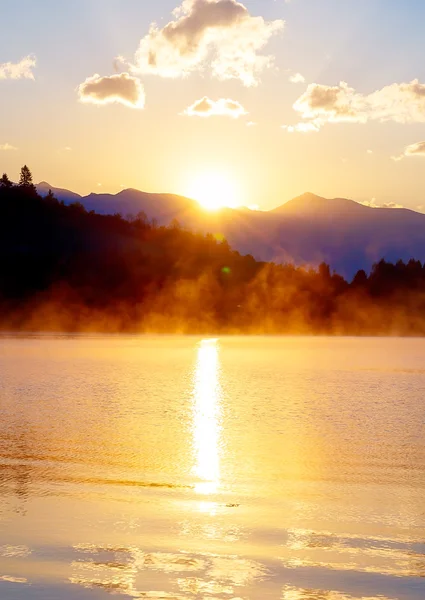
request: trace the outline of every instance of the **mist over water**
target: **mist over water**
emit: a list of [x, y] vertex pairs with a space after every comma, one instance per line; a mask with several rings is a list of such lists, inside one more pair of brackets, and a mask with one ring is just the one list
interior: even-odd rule
[[425, 598], [425, 421], [425, 339], [233, 337], [213, 338], [190, 337], [26, 335], [0, 338], [1, 397], [0, 404], [0, 600], [52, 599], [56, 600], [126, 598], [233, 600], [417, 600]]

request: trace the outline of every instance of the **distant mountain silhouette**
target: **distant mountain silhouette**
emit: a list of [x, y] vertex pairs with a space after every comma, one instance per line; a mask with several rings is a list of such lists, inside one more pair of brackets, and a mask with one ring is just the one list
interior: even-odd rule
[[[404, 208], [371, 208], [347, 199], [339, 198], [328, 200], [312, 194], [306, 194], [288, 202], [272, 212], [279, 219], [270, 241], [271, 248], [275, 248], [277, 244], [282, 244], [282, 248], [292, 256], [296, 264], [303, 262], [316, 264], [321, 261], [328, 262], [333, 269], [349, 276], [359, 269], [369, 269], [373, 263], [381, 257], [391, 261], [414, 258], [421, 259], [425, 258], [425, 215]], [[266, 257], [271, 260], [272, 255]]]
[[68, 204], [79, 201], [81, 201], [82, 196], [76, 193], [69, 190], [60, 188], [56, 188], [52, 186], [47, 182], [43, 181], [36, 185], [37, 192], [42, 196], [46, 196], [50, 188], [57, 199], [63, 201]]
[[327, 214], [345, 214], [354, 211], [360, 211], [367, 207], [352, 200], [337, 198], [331, 200], [321, 197], [309, 192], [295, 198], [276, 208], [272, 212], [275, 214], [295, 214], [309, 216], [323, 216]]
[[107, 194], [97, 194], [93, 193], [81, 200], [84, 206], [89, 210], [94, 210], [100, 214], [111, 214], [119, 212], [124, 216], [130, 214], [135, 215], [141, 211], [145, 213], [149, 219], [155, 219], [161, 224], [168, 224], [173, 219], [178, 217], [183, 218], [194, 210], [199, 211], [199, 204], [195, 201], [178, 195], [146, 193], [135, 189], [126, 189], [115, 195]]
[[328, 263], [330, 267], [345, 276], [351, 278], [358, 269], [369, 270], [373, 263], [383, 258], [389, 261], [416, 259], [424, 261], [425, 257], [425, 215], [407, 209], [371, 208], [345, 198], [326, 199], [311, 193], [307, 193], [291, 200], [271, 211], [266, 212], [243, 209], [224, 209], [210, 213], [204, 212], [196, 201], [178, 195], [145, 193], [131, 188], [116, 194], [93, 194], [83, 197], [70, 191], [52, 187], [44, 181], [36, 187], [43, 196], [51, 188], [56, 197], [66, 203], [80, 202], [88, 209], [103, 214], [120, 213], [124, 216], [144, 212], [150, 220], [155, 219], [161, 225], [167, 225], [174, 219], [191, 229], [225, 236], [232, 247], [242, 253], [251, 254], [258, 260], [282, 263], [288, 262], [316, 267], [322, 262]]

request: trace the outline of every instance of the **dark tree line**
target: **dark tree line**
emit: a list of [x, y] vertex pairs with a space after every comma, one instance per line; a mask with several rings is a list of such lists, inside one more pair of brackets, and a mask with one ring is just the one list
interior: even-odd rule
[[243, 256], [231, 249], [226, 241], [216, 240], [213, 235], [188, 232], [175, 221], [168, 227], [159, 227], [142, 213], [126, 220], [119, 214], [106, 216], [87, 211], [80, 203], [66, 205], [55, 198], [51, 191], [44, 199], [37, 193], [30, 170], [25, 166], [21, 171], [19, 182], [14, 185], [5, 173], [0, 180], [0, 328], [7, 330], [198, 332], [247, 333], [382, 334], [425, 335], [425, 266], [418, 260], [393, 264], [382, 260], [374, 265], [370, 273], [359, 271], [351, 282], [331, 271], [328, 265], [322, 264], [316, 269], [258, 262], [251, 255]]

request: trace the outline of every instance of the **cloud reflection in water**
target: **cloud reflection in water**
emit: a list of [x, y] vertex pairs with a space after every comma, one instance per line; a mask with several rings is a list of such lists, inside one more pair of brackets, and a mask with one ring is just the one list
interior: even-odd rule
[[[236, 556], [219, 556], [211, 554], [197, 554], [182, 552], [145, 552], [135, 547], [99, 547], [88, 545], [79, 545], [74, 548], [80, 554], [80, 558], [72, 563], [73, 574], [70, 578], [70, 582], [88, 589], [100, 589], [112, 595], [122, 595], [132, 598], [172, 598], [176, 600], [188, 600], [200, 594], [207, 594], [211, 600], [225, 595], [230, 600], [239, 589], [251, 585], [256, 581], [261, 581], [267, 574], [265, 567], [255, 561], [243, 559]], [[166, 589], [171, 587], [176, 588], [174, 592], [143, 590], [139, 587], [151, 587], [153, 583]], [[178, 575], [172, 584], [169, 578]]]

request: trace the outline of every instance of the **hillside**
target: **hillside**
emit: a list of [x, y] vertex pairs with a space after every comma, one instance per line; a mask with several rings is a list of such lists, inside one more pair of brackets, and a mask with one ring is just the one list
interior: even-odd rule
[[[382, 258], [391, 261], [401, 259], [407, 261], [411, 258], [425, 260], [425, 215], [407, 209], [371, 208], [345, 198], [326, 199], [311, 193], [304, 194], [269, 212], [255, 211], [244, 209], [225, 209], [207, 214], [194, 200], [170, 194], [152, 194], [129, 189], [115, 195], [101, 194], [91, 194], [85, 197], [75, 197], [71, 191], [52, 188], [56, 196], [67, 203], [79, 201], [88, 209], [103, 214], [135, 215], [142, 212], [162, 225], [170, 224], [175, 219], [193, 231], [210, 232], [226, 238], [232, 247], [244, 254], [250, 254], [260, 261], [291, 262], [296, 265], [309, 265], [316, 267], [322, 262], [326, 262], [334, 270], [351, 279], [358, 269], [370, 270], [373, 264]], [[48, 184], [43, 184], [42, 196]]]
[[[26, 169], [21, 185], [14, 185], [5, 178], [0, 184], [0, 329], [11, 331], [107, 331], [168, 332], [214, 334], [219, 333], [388, 334], [425, 335], [425, 266], [419, 261], [389, 263], [381, 259], [368, 274], [360, 270], [351, 283], [334, 273], [323, 262], [316, 270], [256, 261], [251, 255], [243, 256], [231, 248], [221, 235], [193, 233], [180, 227], [175, 220], [168, 228], [151, 222], [142, 214], [129, 220], [117, 215], [102, 215], [87, 210], [78, 202], [68, 206], [50, 194], [43, 200], [31, 182], [31, 173]], [[211, 216], [215, 228], [239, 228], [248, 244], [263, 243], [261, 223], [269, 236], [273, 227], [288, 227], [288, 234], [299, 220], [304, 226], [308, 220], [293, 208], [299, 200], [282, 209], [283, 215], [278, 225], [273, 214], [226, 210]], [[317, 231], [335, 217], [336, 211], [327, 211], [328, 202], [309, 197], [306, 204], [314, 203], [322, 216], [315, 221]], [[369, 214], [368, 208], [349, 206], [360, 215]], [[418, 215], [405, 211], [400, 214], [405, 219], [416, 219]], [[254, 217], [257, 227], [247, 236]], [[384, 212], [392, 220], [394, 211]]]

